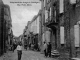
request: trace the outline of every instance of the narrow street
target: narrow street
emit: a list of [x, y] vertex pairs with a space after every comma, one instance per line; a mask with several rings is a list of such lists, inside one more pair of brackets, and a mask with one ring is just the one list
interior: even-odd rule
[[[20, 60], [57, 60], [52, 58], [46, 57], [48, 58], [44, 57], [44, 54], [39, 53], [41, 52], [27, 50], [27, 51], [23, 49], [22, 55], [22, 59]], [[10, 51], [4, 54], [4, 56], [2, 56], [1, 55], [0, 60], [18, 60], [17, 57], [17, 50], [13, 51], [15, 52]]]
[[[76, 60], [80, 60], [80, 0], [0, 0], [0, 60], [33, 60], [70, 60], [74, 59]], [[30, 48], [27, 50], [25, 49]], [[22, 53], [22, 57], [21, 55]]]

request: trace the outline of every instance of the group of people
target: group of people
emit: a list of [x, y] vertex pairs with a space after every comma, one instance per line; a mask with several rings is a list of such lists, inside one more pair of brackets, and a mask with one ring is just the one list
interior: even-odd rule
[[44, 42], [44, 48], [43, 46], [44, 50], [45, 57], [49, 57], [47, 56], [51, 57], [51, 43], [49, 41], [48, 43]]
[[[46, 43], [48, 42], [44, 42], [44, 47], [43, 45], [44, 51], [44, 52], [45, 57], [49, 57], [47, 56], [51, 57], [51, 43], [50, 42]], [[22, 50], [22, 43], [20, 42], [17, 44], [13, 44], [13, 52], [17, 47], [18, 59], [19, 60], [21, 60]], [[40, 44], [35, 44], [34, 47], [34, 49], [39, 50], [39, 46], [38, 45]], [[31, 48], [31, 45], [33, 44], [29, 44], [29, 48]], [[26, 47], [27, 47], [27, 46], [26, 45]]]
[[15, 48], [16, 50], [17, 44], [15, 43], [13, 43], [12, 49], [14, 53]]
[[[49, 41], [48, 43], [44, 42], [44, 51], [45, 57], [49, 57], [47, 56], [51, 57], [51, 43]], [[19, 60], [21, 60], [22, 52], [22, 44], [20, 43], [18, 43], [17, 47], [18, 59]]]
[[29, 45], [29, 49], [40, 51], [39, 46], [39, 44], [31, 44], [31, 42]]
[[13, 45], [9, 45], [8, 44], [7, 49], [14, 52], [15, 48], [16, 50], [17, 44], [15, 43], [11, 44]]

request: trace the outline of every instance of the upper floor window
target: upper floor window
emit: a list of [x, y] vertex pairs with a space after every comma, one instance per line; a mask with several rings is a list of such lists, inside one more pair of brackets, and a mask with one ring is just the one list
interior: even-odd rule
[[80, 1], [80, 0], [76, 0], [76, 3], [79, 3]]
[[80, 0], [70, 0], [70, 4], [75, 4], [80, 2]]
[[51, 1], [52, 0], [47, 0], [47, 3], [50, 3]]
[[45, 22], [47, 22], [48, 16], [48, 12], [49, 11], [45, 10]]
[[70, 0], [70, 4], [75, 4], [77, 0]]
[[4, 14], [8, 16], [9, 16], [9, 9], [8, 8], [4, 8]]
[[59, 5], [59, 13], [63, 13], [64, 9], [64, 0], [60, 0]]
[[49, 9], [49, 18], [51, 21], [51, 14], [52, 10], [51, 12], [51, 6]]
[[46, 5], [46, 0], [44, 0], [44, 8]]

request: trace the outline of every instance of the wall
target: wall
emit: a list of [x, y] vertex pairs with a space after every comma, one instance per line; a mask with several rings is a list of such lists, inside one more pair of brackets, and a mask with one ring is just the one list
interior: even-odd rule
[[[11, 17], [10, 16], [10, 12], [9, 7], [8, 5], [4, 5], [3, 2], [1, 4], [1, 0], [0, 1], [0, 55], [2, 55], [5, 51], [6, 53], [7, 47], [8, 35], [9, 31], [10, 32], [12, 31], [8, 30], [12, 25], [9, 26], [8, 23], [12, 24], [11, 23], [11, 22], [10, 21], [12, 21], [10, 19]], [[7, 16], [6, 12], [8, 13], [9, 11], [9, 14], [6, 18], [5, 20], [5, 13]], [[8, 10], [7, 9], [7, 12], [5, 8], [6, 6]], [[9, 22], [6, 20], [10, 20]], [[10, 17], [9, 19], [8, 17], [9, 17]], [[8, 25], [8, 26], [7, 27], [7, 25]]]
[[[74, 34], [75, 30], [74, 32], [74, 26], [77, 25], [77, 22], [80, 21], [80, 5], [79, 7], [80, 4], [78, 4], [77, 8], [76, 5], [69, 5], [68, 2], [70, 1], [65, 1], [65, 12], [67, 12], [63, 15], [64, 17], [65, 18], [61, 19], [63, 21], [60, 22], [62, 26], [63, 24], [65, 31], [64, 36], [65, 34], [65, 39], [64, 37], [65, 41], [66, 47], [69, 51], [71, 47], [71, 53], [74, 58], [76, 54], [75, 51], [76, 53], [75, 42], [75, 32]], [[78, 35], [77, 34], [77, 36], [78, 36]]]

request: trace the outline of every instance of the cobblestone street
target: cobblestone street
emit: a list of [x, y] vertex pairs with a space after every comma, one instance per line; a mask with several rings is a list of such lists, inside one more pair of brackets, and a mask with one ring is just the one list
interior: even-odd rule
[[[23, 50], [22, 55], [22, 59], [20, 60], [58, 60], [56, 59], [55, 59], [47, 57], [48, 58], [44, 57], [44, 54], [41, 54], [40, 52], [32, 51], [27, 50], [29, 51]], [[15, 52], [10, 51], [6, 53], [2, 56], [1, 55], [0, 60], [18, 60], [17, 57], [17, 50], [13, 51]]]

